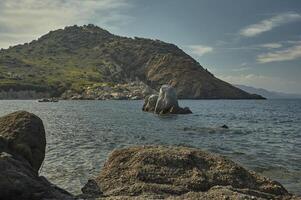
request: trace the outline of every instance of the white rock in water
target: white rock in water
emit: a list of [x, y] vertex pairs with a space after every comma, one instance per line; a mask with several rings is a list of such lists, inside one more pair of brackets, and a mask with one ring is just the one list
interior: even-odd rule
[[172, 86], [168, 85], [163, 85], [160, 89], [159, 97], [158, 95], [151, 95], [145, 98], [144, 104], [142, 110], [145, 111], [150, 112], [154, 112], [157, 114], [192, 114], [191, 110], [187, 107], [183, 108], [179, 107], [177, 98], [176, 91]]
[[155, 109], [155, 113], [166, 112], [172, 108], [173, 107], [177, 108], [178, 107], [178, 102], [177, 98], [176, 91], [172, 86], [168, 85], [163, 85], [160, 89], [159, 96], [156, 105]]
[[146, 97], [143, 108], [144, 111], [153, 112], [155, 109], [156, 104], [158, 99], [158, 95], [154, 94], [152, 95], [151, 95], [148, 97]]

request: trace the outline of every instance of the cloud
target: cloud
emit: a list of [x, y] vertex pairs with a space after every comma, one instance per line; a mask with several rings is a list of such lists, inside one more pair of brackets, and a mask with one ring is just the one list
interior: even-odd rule
[[262, 50], [262, 48], [273, 49], [281, 48], [283, 46], [282, 43], [288, 43], [288, 41], [282, 41], [280, 42], [269, 43], [259, 44], [255, 44], [243, 46], [239, 46], [235, 47], [236, 46], [224, 47], [216, 47], [214, 48], [220, 50], [224, 50], [237, 51], [235, 50], [242, 51], [240, 50], [249, 51], [257, 50], [255, 51]]
[[247, 63], [243, 63], [237, 68], [232, 69], [232, 71], [237, 72], [247, 71], [251, 69], [250, 66], [249, 68]]
[[247, 37], [253, 37], [265, 32], [272, 30], [272, 29], [288, 23], [296, 21], [301, 20], [301, 16], [299, 13], [291, 12], [286, 12], [288, 13], [283, 13], [275, 16], [268, 19], [263, 20], [255, 24], [250, 25], [239, 31], [240, 35]]
[[256, 87], [258, 88], [262, 88], [275, 91], [283, 91], [293, 93], [299, 93], [300, 91], [300, 83], [299, 83], [295, 81], [289, 80], [279, 77], [270, 76], [255, 74], [242, 74], [238, 75], [217, 75], [217, 77], [232, 84], [237, 84]]
[[201, 45], [190, 45], [188, 46], [187, 46], [191, 52], [193, 54], [197, 56], [203, 56], [205, 54], [209, 53], [213, 51], [213, 47]]
[[265, 63], [276, 62], [294, 60], [300, 58], [301, 58], [301, 44], [298, 44], [296, 45], [283, 50], [278, 50], [278, 51], [261, 54], [257, 56], [257, 61], [260, 63]]
[[259, 46], [262, 47], [270, 49], [274, 49], [282, 47], [282, 44], [280, 43], [265, 43], [267, 44], [263, 44]]
[[65, 26], [77, 24], [80, 25], [90, 23], [94, 23], [105, 28], [116, 29], [120, 26], [124, 25], [132, 20], [132, 18], [122, 13], [122, 10], [131, 7], [127, 0], [84, 0], [86, 1], [78, 0], [23, 0], [0, 0], [0, 47], [5, 48], [9, 45], [28, 42], [49, 31], [64, 27]]

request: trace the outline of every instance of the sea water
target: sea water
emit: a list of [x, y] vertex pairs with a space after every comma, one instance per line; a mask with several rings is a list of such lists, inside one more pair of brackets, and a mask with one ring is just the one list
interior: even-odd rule
[[[46, 132], [47, 143], [45, 160], [41, 169], [40, 173], [50, 181], [75, 194], [80, 193], [80, 189], [89, 179], [98, 175], [105, 161], [113, 149], [134, 145], [158, 144], [191, 146], [223, 155], [237, 162], [248, 169], [253, 170], [280, 182], [291, 192], [301, 194], [301, 100], [181, 100], [180, 105], [189, 107], [194, 113], [189, 115], [180, 115], [160, 116], [141, 111], [143, 101], [61, 101], [57, 103], [39, 103], [33, 100], [1, 100], [0, 105], [0, 116], [4, 115], [17, 110], [25, 110], [36, 114], [43, 120]], [[220, 128], [225, 124], [229, 129]]]

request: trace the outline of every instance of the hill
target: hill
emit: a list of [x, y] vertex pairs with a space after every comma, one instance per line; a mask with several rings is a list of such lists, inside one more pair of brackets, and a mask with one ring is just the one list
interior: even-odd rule
[[162, 84], [170, 84], [176, 88], [179, 98], [200, 99], [255, 99], [263, 97], [250, 94], [227, 83], [215, 77], [192, 58], [175, 45], [156, 40], [140, 38], [131, 38], [116, 36], [94, 25], [76, 26], [76, 25], [49, 32], [37, 40], [5, 49], [0, 50], [0, 96], [9, 98], [11, 93], [22, 91], [36, 92], [40, 96], [54, 96], [68, 98], [99, 99], [112, 98], [140, 98], [148, 92], [159, 89]]
[[293, 94], [280, 92], [270, 91], [265, 89], [252, 87], [243, 85], [234, 85], [237, 87], [241, 89], [250, 93], [255, 93], [264, 97], [268, 99], [301, 99], [301, 94]]

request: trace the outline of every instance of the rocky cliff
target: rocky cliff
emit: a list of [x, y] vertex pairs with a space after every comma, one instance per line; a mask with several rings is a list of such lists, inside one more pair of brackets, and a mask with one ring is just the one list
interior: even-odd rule
[[[152, 89], [157, 90], [164, 84], [169, 84], [176, 88], [178, 98], [203, 99], [255, 99], [263, 97], [256, 95], [252, 95], [229, 84], [217, 78], [205, 69], [196, 61], [175, 45], [156, 40], [140, 38], [130, 38], [117, 36], [112, 34], [107, 31], [93, 25], [85, 26], [73, 26], [51, 32], [29, 43], [19, 45], [0, 51], [0, 91], [6, 91], [10, 89], [19, 90], [34, 90], [38, 92], [46, 91], [53, 96], [58, 96], [62, 95], [71, 99], [73, 94], [80, 95], [80, 98], [102, 98], [101, 96], [111, 95], [110, 92], [106, 93], [99, 89], [105, 84], [114, 87], [118, 84], [128, 84], [134, 82], [141, 82]], [[129, 89], [123, 88], [119, 93], [123, 93]], [[142, 95], [142, 89], [137, 96]]]

